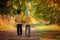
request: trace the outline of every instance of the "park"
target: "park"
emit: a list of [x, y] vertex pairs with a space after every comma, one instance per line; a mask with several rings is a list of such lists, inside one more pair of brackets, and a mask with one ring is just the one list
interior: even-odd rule
[[[60, 40], [60, 0], [0, 0], [0, 40]], [[22, 36], [18, 36], [17, 33], [17, 28], [16, 24], [17, 26], [16, 19], [15, 19], [17, 15], [17, 10], [21, 10], [21, 15], [20, 16], [22, 15]], [[25, 18], [25, 16], [27, 16], [29, 14], [31, 21], [29, 24], [30, 26], [30, 37], [27, 37], [25, 34], [26, 29], [25, 31], [26, 28], [26, 20], [29, 21], [28, 17]], [[18, 20], [19, 18], [19, 17], [17, 18]]]

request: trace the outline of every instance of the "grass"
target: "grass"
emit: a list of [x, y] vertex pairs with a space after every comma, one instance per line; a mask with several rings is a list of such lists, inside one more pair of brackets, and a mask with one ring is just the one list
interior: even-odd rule
[[52, 31], [50, 30], [56, 31], [60, 31], [60, 26], [54, 25], [48, 25], [46, 26], [37, 26], [36, 28], [39, 30], [47, 30]]
[[0, 31], [10, 30], [14, 28], [13, 26], [7, 25], [9, 26], [0, 27]]

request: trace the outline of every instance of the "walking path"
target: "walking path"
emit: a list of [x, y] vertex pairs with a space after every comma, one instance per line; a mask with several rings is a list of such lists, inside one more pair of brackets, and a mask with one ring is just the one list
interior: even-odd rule
[[22, 37], [18, 36], [17, 37], [16, 28], [11, 28], [13, 29], [2, 31], [0, 31], [0, 40], [40, 40], [38, 33], [36, 28], [31, 28], [31, 36], [29, 37], [25, 36], [25, 28], [23, 28], [23, 32]]
[[[54, 30], [50, 31], [52, 30], [49, 31], [44, 29], [42, 32], [40, 28], [39, 34], [37, 30], [39, 28], [36, 29], [35, 27], [31, 27], [31, 33], [30, 37], [25, 36], [25, 28], [23, 28], [23, 32], [22, 37], [18, 36], [17, 37], [17, 32], [15, 27], [11, 27], [10, 29], [2, 31], [0, 29], [0, 40], [60, 40], [60, 31], [59, 30], [55, 31]], [[54, 27], [55, 27], [55, 26], [54, 25]], [[47, 29], [48, 29], [48, 28], [47, 27]]]

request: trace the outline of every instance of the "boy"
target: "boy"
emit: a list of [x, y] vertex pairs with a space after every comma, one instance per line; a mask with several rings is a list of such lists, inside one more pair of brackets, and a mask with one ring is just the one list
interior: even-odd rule
[[17, 24], [16, 27], [17, 25], [17, 35], [20, 36], [22, 35], [22, 15], [20, 10], [17, 10], [17, 13], [16, 20], [15, 20]]

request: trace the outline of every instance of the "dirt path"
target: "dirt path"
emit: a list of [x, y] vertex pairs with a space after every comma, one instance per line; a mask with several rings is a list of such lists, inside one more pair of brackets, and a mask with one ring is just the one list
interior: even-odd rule
[[22, 37], [18, 36], [17, 37], [16, 28], [12, 29], [3, 31], [0, 31], [0, 40], [40, 40], [39, 37], [38, 33], [36, 28], [31, 28], [31, 36], [30, 37], [26, 37], [25, 34], [25, 30], [24, 29], [26, 28], [23, 28], [23, 32]]

